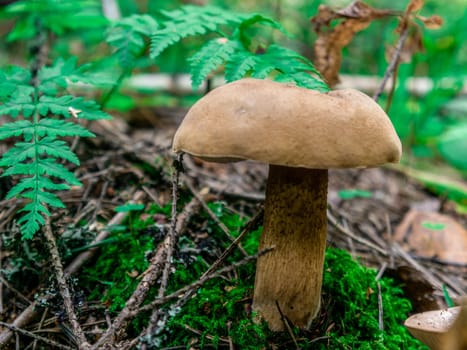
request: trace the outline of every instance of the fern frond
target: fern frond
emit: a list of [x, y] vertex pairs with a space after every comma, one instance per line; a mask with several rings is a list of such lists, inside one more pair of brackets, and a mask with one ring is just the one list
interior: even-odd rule
[[299, 86], [324, 92], [329, 91], [329, 87], [321, 80], [318, 72], [310, 61], [293, 50], [274, 44], [269, 46], [264, 54], [256, 55], [257, 63], [250, 74], [254, 77], [263, 79], [270, 75], [274, 72], [274, 80], [286, 82], [294, 82]]
[[39, 203], [58, 208], [65, 208], [65, 206], [58, 196], [50, 192], [45, 192], [40, 189], [38, 190], [33, 190], [21, 193], [21, 197], [23, 198], [39, 202]]
[[38, 87], [39, 91], [43, 94], [51, 96], [54, 96], [67, 87], [71, 82], [76, 83], [78, 82], [95, 86], [109, 86], [115, 84], [114, 79], [110, 78], [108, 73], [106, 74], [102, 72], [94, 72], [91, 70], [92, 64], [77, 66], [77, 57], [71, 57], [65, 60], [60, 57], [49, 66], [45, 66], [40, 69], [38, 74], [40, 83]]
[[32, 95], [33, 89], [29, 84], [31, 79], [31, 75], [29, 71], [20, 67], [12, 66], [0, 71], [0, 101], [10, 97], [14, 94], [18, 94], [19, 91], [23, 92], [24, 95]]
[[217, 39], [212, 39], [206, 44], [193, 56], [189, 59], [190, 65], [190, 71], [192, 78], [192, 84], [193, 88], [198, 88], [205, 79], [206, 79], [210, 72], [214, 70], [219, 66], [224, 64], [227, 60], [241, 45], [238, 41], [230, 40], [223, 38], [215, 38]]
[[219, 26], [226, 24], [240, 23], [247, 15], [236, 13], [213, 6], [201, 6], [187, 5], [173, 11], [161, 11], [162, 15], [166, 18], [163, 29], [158, 30], [151, 38], [150, 55], [153, 59], [158, 56], [168, 47], [189, 36], [205, 34], [205, 33], [218, 31]]
[[155, 33], [158, 27], [157, 21], [152, 17], [148, 15], [133, 15], [117, 22], [109, 29], [106, 40], [108, 43], [116, 48], [116, 54], [122, 67], [133, 69], [135, 60], [141, 56], [145, 52], [150, 36]]
[[94, 101], [90, 100], [86, 100], [83, 98], [66, 95], [58, 97], [45, 96], [41, 96], [37, 105], [37, 108], [41, 116], [46, 116], [50, 113], [57, 115], [61, 115], [65, 117], [71, 117], [70, 108], [75, 109], [77, 117], [89, 120], [110, 119], [110, 115], [100, 110], [100, 106]]
[[16, 24], [14, 28], [6, 38], [10, 41], [21, 39], [31, 39], [34, 35], [36, 31], [36, 18], [40, 18], [44, 29], [60, 35], [67, 31], [84, 28], [86, 29], [100, 27], [105, 25], [109, 22], [102, 14], [100, 1], [96, 0], [64, 1], [62, 0], [22, 0], [14, 3], [6, 7], [5, 12], [10, 18], [17, 17]]
[[50, 216], [51, 214], [47, 209], [47, 208], [39, 203], [32, 202], [25, 205], [19, 212], [26, 212], [23, 216], [18, 219], [18, 223], [20, 227], [23, 239], [31, 239], [41, 226], [45, 224], [45, 220], [42, 215]]
[[18, 163], [6, 169], [1, 176], [25, 175], [30, 176], [36, 174], [39, 176], [46, 176], [55, 177], [64, 181], [70, 185], [75, 186], [80, 186], [81, 184], [74, 174], [61, 164], [56, 162], [56, 158], [45, 158], [37, 160], [34, 166], [30, 163]]
[[254, 68], [258, 62], [257, 56], [246, 50], [239, 50], [233, 54], [225, 64], [225, 79], [228, 83], [242, 78], [254, 69]]
[[0, 140], [12, 137], [16, 137], [22, 135], [24, 135], [25, 140], [30, 140], [34, 132], [34, 127], [33, 123], [27, 120], [19, 120], [17, 121], [0, 125]]
[[68, 161], [78, 166], [80, 163], [78, 158], [65, 141], [61, 140], [54, 139], [53, 137], [45, 137], [34, 143], [34, 147], [37, 152], [37, 154], [50, 156]]
[[16, 142], [15, 145], [6, 152], [5, 152], [0, 160], [0, 166], [7, 167], [12, 165], [18, 162], [22, 162], [27, 159], [33, 159], [36, 155], [36, 150], [34, 146], [34, 142], [32, 141], [30, 142]]
[[84, 127], [79, 124], [62, 120], [46, 118], [43, 118], [37, 123], [36, 128], [37, 135], [41, 137], [46, 136], [59, 137], [94, 137], [95, 135]]
[[20, 196], [22, 192], [23, 192], [29, 189], [35, 190], [44, 189], [56, 191], [65, 190], [69, 189], [69, 185], [62, 183], [55, 183], [51, 180], [46, 177], [36, 176], [34, 176], [21, 179], [21, 181], [9, 190], [5, 198], [9, 199]]
[[0, 115], [9, 115], [14, 118], [21, 114], [25, 117], [30, 117], [34, 113], [35, 109], [31, 95], [32, 91], [27, 89], [15, 89], [11, 94], [8, 99], [8, 100], [0, 104]]
[[252, 14], [241, 22], [235, 30], [233, 34], [233, 37], [237, 38], [247, 49], [250, 45], [251, 41], [251, 37], [248, 35], [247, 30], [257, 24], [260, 24], [280, 31], [287, 36], [291, 37], [291, 34], [278, 22], [266, 16], [259, 14]]

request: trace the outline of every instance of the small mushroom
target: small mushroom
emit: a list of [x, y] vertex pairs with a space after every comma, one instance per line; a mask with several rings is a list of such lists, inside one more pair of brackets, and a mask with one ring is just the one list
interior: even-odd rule
[[296, 326], [307, 329], [320, 308], [322, 278], [327, 226], [327, 185], [329, 168], [374, 167], [389, 162], [398, 162], [401, 155], [401, 144], [391, 123], [384, 111], [368, 96], [356, 90], [346, 89], [323, 93], [273, 81], [247, 78], [230, 83], [213, 90], [194, 104], [185, 117], [174, 137], [172, 149], [176, 152], [185, 152], [208, 161], [221, 162], [253, 160], [269, 164], [269, 174], [267, 183], [263, 231], [260, 242], [260, 249], [274, 247], [272, 251], [258, 258], [253, 301], [253, 308], [268, 324], [271, 330], [278, 331], [285, 329], [281, 314]]
[[467, 349], [467, 303], [464, 307], [458, 306], [440, 310], [428, 311], [412, 315], [405, 321], [404, 325], [414, 337], [418, 339], [427, 345], [433, 350], [463, 350]]

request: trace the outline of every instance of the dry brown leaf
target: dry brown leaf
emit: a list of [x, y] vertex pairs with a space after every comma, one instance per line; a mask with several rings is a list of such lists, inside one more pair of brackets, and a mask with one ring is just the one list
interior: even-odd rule
[[397, 241], [407, 250], [420, 257], [430, 258], [449, 263], [462, 264], [467, 264], [467, 230], [449, 216], [433, 212], [421, 212], [414, 210], [410, 210], [406, 215], [401, 223], [397, 228], [394, 238]]
[[409, 13], [420, 10], [423, 6], [424, 4], [423, 0], [411, 0], [406, 9], [406, 13]]
[[354, 1], [348, 6], [342, 9], [334, 12], [341, 17], [345, 17], [350, 18], [364, 20], [373, 20], [379, 18], [385, 17], [389, 15], [394, 15], [396, 11], [388, 10], [382, 10], [374, 8], [366, 4], [361, 1]]
[[435, 30], [440, 28], [443, 24], [443, 20], [440, 16], [436, 15], [434, 15], [429, 17], [417, 16], [417, 20], [418, 18], [424, 24], [427, 29], [431, 29]]
[[[381, 10], [373, 8], [360, 1], [354, 1], [348, 6], [339, 10], [334, 10], [327, 6], [323, 5], [319, 6], [317, 15], [311, 19], [314, 29], [318, 36], [314, 46], [315, 56], [315, 66], [321, 74], [330, 87], [339, 82], [338, 73], [340, 68], [342, 57], [342, 48], [348, 45], [356, 33], [368, 27], [372, 20], [397, 14], [390, 10]], [[331, 28], [331, 20], [339, 19], [343, 20], [333, 28]]]

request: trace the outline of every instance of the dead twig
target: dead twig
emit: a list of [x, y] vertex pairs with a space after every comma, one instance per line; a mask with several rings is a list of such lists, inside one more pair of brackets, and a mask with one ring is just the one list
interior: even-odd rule
[[372, 98], [376, 101], [378, 101], [381, 95], [384, 90], [388, 80], [393, 74], [399, 62], [400, 57], [402, 49], [407, 38], [409, 33], [408, 26], [403, 31], [400, 36], [394, 53], [391, 59], [390, 63], [386, 69], [385, 73], [381, 82], [378, 88], [374, 94]]
[[134, 311], [133, 316], [142, 312], [146, 311], [151, 310], [170, 301], [175, 299], [182, 300], [186, 300], [207, 281], [216, 278], [220, 277], [226, 273], [236, 269], [239, 267], [244, 265], [273, 250], [275, 248], [267, 248], [262, 250], [256, 254], [248, 256], [239, 261], [225, 267], [209, 274], [208, 274], [194, 282], [162, 298], [158, 298], [150, 303], [145, 305]]
[[363, 238], [358, 236], [340, 224], [330, 211], [331, 210], [327, 210], [327, 217], [330, 223], [334, 226], [342, 233], [350, 237], [354, 240], [367, 246], [377, 251], [383, 255], [383, 256], [387, 256], [388, 254], [385, 250], [367, 240]]
[[[182, 165], [183, 154], [179, 154], [175, 163], [172, 179], [172, 198], [171, 215], [170, 228], [168, 236], [167, 244], [165, 248], [165, 257], [164, 268], [162, 272], [162, 276], [158, 293], [158, 297], [160, 298], [164, 296], [166, 292], [169, 275], [172, 264], [171, 263], [173, 253], [177, 238], [179, 235], [177, 231], [177, 214], [178, 192], [180, 172]], [[150, 318], [149, 323], [146, 329], [146, 336], [150, 339], [155, 330], [158, 328], [158, 324], [160, 312], [159, 308], [155, 308]], [[145, 350], [146, 346], [144, 343], [141, 348]]]
[[66, 278], [58, 249], [55, 238], [53, 234], [50, 221], [50, 217], [47, 216], [43, 232], [46, 240], [46, 244], [50, 255], [51, 262], [54, 268], [55, 275], [61, 297], [62, 296], [65, 309], [68, 319], [72, 327], [73, 333], [76, 339], [79, 349], [86, 350], [90, 348], [90, 344], [87, 341], [78, 319], [72, 300], [70, 290], [66, 281]]
[[191, 181], [186, 175], [183, 178], [186, 185], [192, 193], [198, 200], [203, 208], [207, 213], [211, 219], [215, 222], [224, 233], [231, 242], [237, 242], [236, 245], [240, 251], [244, 256], [248, 256], [248, 254], [235, 238], [231, 235], [230, 231], [225, 225], [215, 214], [209, 207], [205, 201], [200, 194], [198, 194]]
[[44, 343], [52, 346], [58, 349], [69, 350], [75, 350], [75, 348], [63, 345], [54, 341], [50, 340], [50, 339], [39, 336], [33, 333], [18, 327], [12, 324], [10, 324], [0, 321], [0, 325], [9, 329], [14, 332], [17, 333], [27, 336]]
[[[78, 255], [67, 267], [64, 272], [67, 275], [72, 275], [78, 271], [84, 264], [87, 261], [98, 251], [98, 247], [94, 247]], [[18, 315], [12, 324], [13, 327], [21, 328], [30, 322], [30, 320], [37, 316], [36, 306], [37, 308], [37, 302], [34, 302], [30, 305]], [[7, 328], [0, 333], [0, 348], [6, 345], [13, 335], [13, 332]], [[108, 223], [108, 226], [118, 225], [126, 217], [126, 213], [122, 212], [118, 212]], [[104, 230], [92, 241], [91, 245], [96, 245], [106, 239], [111, 232], [108, 230]], [[144, 192], [138, 192], [135, 193], [130, 203], [136, 202], [140, 200], [144, 197]]]
[[292, 326], [291, 328], [290, 322], [287, 318], [283, 313], [277, 300], [276, 301], [276, 307], [280, 315], [282, 321], [295, 346], [295, 348], [296, 350], [300, 350], [300, 348], [294, 334], [293, 333]]
[[261, 208], [259, 212], [255, 216], [249, 220], [239, 235], [229, 246], [213, 264], [205, 271], [201, 277], [202, 278], [207, 276], [217, 269], [224, 261], [227, 257], [233, 250], [243, 238], [246, 234], [250, 232], [254, 229], [259, 225], [263, 218], [264, 212], [264, 208]]
[[[19, 299], [23, 300], [27, 305], [30, 305], [32, 302], [25, 296], [15, 288], [6, 280], [0, 274], [0, 285], [3, 285], [16, 295]], [[0, 252], [1, 254], [1, 249]]]
[[[93, 345], [93, 349], [105, 349], [104, 345], [112, 344], [117, 333], [122, 332], [126, 326], [128, 320], [135, 315], [133, 311], [141, 305], [150, 289], [160, 276], [162, 264], [166, 255], [166, 248], [168, 245], [170, 239], [168, 235], [158, 247], [154, 255], [151, 259], [148, 269], [143, 274], [143, 278], [132, 295], [127, 301], [124, 308], [115, 319], [112, 324], [102, 336], [97, 343]], [[175, 232], [179, 234], [184, 231], [184, 229], [189, 219], [194, 213], [198, 211], [199, 205], [196, 199], [192, 199], [185, 207], [182, 212], [178, 217]]]

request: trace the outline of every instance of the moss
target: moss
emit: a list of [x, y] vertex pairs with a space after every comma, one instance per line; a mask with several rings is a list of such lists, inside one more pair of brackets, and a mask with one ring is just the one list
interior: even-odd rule
[[[365, 267], [356, 262], [347, 252], [337, 249], [328, 249], [326, 253], [325, 268], [323, 283], [323, 298], [327, 307], [326, 312], [328, 316], [328, 320], [323, 328], [330, 329], [326, 343], [321, 345], [321, 349], [423, 349], [427, 349], [413, 338], [403, 326], [403, 322], [407, 317], [411, 309], [410, 301], [404, 297], [402, 290], [392, 279], [384, 277], [378, 282], [375, 281], [376, 271]], [[378, 317], [379, 313], [378, 306], [378, 283], [380, 284], [383, 312], [384, 332], [379, 329]]]
[[[379, 330], [378, 317], [378, 288], [375, 279], [376, 271], [362, 266], [343, 250], [329, 248], [326, 253], [325, 270], [323, 284], [323, 306], [322, 315], [316, 322], [312, 331], [294, 330], [298, 345], [304, 349], [360, 349], [364, 350], [423, 349], [428, 349], [412, 337], [402, 325], [411, 308], [410, 302], [404, 298], [401, 288], [391, 279], [383, 277], [380, 281], [384, 320], [384, 331]], [[237, 271], [239, 278], [234, 281], [219, 280], [211, 281], [198, 292], [169, 323], [164, 346], [192, 345], [197, 344], [201, 349], [206, 343], [219, 347], [219, 337], [226, 338], [230, 337], [236, 348], [247, 349], [261, 349], [294, 347], [292, 340], [288, 334], [271, 334], [265, 325], [259, 325], [253, 322], [250, 310], [252, 290], [254, 281], [254, 263]], [[187, 328], [202, 332], [200, 336]]]
[[[362, 266], [346, 252], [335, 248], [329, 248], [326, 253], [323, 287], [323, 298], [321, 314], [314, 323], [310, 331], [293, 330], [298, 346], [303, 349], [370, 349], [375, 350], [410, 349], [428, 349], [410, 335], [402, 325], [412, 306], [404, 296], [401, 288], [391, 279], [384, 277], [376, 282], [376, 271]], [[164, 330], [157, 338], [157, 347], [220, 348], [228, 346], [226, 340], [230, 338], [236, 349], [277, 349], [296, 348], [289, 333], [271, 333], [266, 325], [254, 323], [251, 309], [255, 270], [254, 262], [240, 267], [227, 278], [208, 281], [186, 304], [169, 319]], [[148, 231], [156, 227], [151, 219], [143, 221], [134, 213], [134, 220], [127, 222], [130, 228], [112, 234], [113, 242], [104, 246], [96, 264], [87, 268], [81, 280], [92, 292], [88, 299], [105, 301], [113, 311], [119, 310], [137, 285], [137, 280], [130, 275], [132, 271], [143, 272], [147, 265], [145, 252], [153, 249], [157, 243], [157, 235]], [[193, 241], [187, 236], [181, 237], [174, 260], [174, 270], [169, 280], [168, 293], [195, 282], [217, 257], [220, 251], [230, 244], [225, 235], [205, 213], [192, 218], [193, 232], [208, 232], [208, 239], [213, 241], [211, 245]], [[213, 203], [209, 206], [236, 237], [240, 229], [246, 220], [227, 208], [221, 203]], [[257, 251], [261, 228], [245, 236], [241, 244], [251, 255]], [[384, 319], [384, 331], [379, 330], [378, 317], [378, 282], [380, 285]], [[163, 208], [151, 207], [145, 214], [160, 213], [167, 216], [170, 211], [170, 205]], [[143, 317], [133, 323], [134, 333], [138, 334], [145, 322]], [[227, 264], [237, 261], [243, 257], [237, 251], [227, 259]]]

